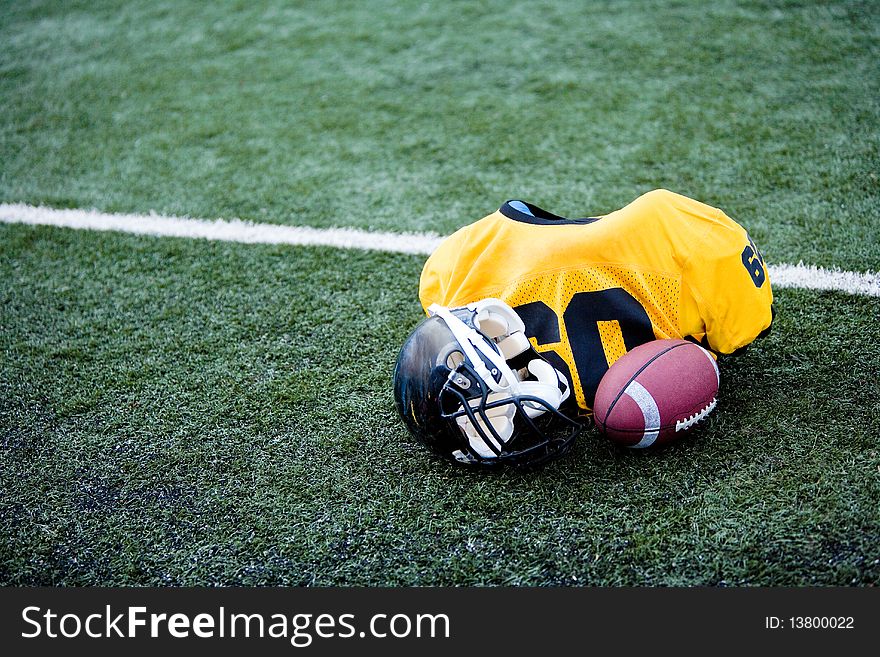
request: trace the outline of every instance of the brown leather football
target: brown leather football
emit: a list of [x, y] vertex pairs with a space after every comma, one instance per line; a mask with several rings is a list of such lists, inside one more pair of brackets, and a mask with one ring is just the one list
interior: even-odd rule
[[664, 339], [645, 343], [629, 351], [612, 365], [601, 380], [596, 393], [593, 412], [596, 426], [606, 435], [617, 443], [630, 447], [639, 448], [661, 445], [678, 439], [686, 434], [716, 407], [720, 378], [715, 358], [705, 349], [693, 342], [676, 339]]

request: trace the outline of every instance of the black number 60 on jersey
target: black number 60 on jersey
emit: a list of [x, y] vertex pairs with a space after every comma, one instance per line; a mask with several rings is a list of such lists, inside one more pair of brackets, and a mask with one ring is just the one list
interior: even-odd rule
[[561, 342], [560, 326], [564, 324], [576, 372], [572, 373], [569, 365], [556, 350], [542, 351], [542, 355], [574, 381], [575, 387], [580, 384], [587, 407], [592, 408], [596, 390], [602, 377], [609, 368], [599, 328], [599, 322], [615, 321], [619, 324], [624, 343], [627, 351], [641, 344], [655, 339], [650, 317], [640, 303], [628, 292], [622, 288], [612, 288], [598, 291], [587, 291], [574, 294], [561, 316], [541, 300], [514, 307], [525, 323], [528, 336], [535, 339], [539, 348]]

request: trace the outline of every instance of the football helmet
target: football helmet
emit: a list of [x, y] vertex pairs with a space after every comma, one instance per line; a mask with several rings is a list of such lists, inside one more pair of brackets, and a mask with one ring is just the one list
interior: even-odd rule
[[394, 372], [394, 393], [397, 410], [411, 434], [434, 451], [453, 461], [474, 466], [489, 466], [510, 463], [520, 466], [532, 466], [544, 463], [567, 452], [581, 427], [580, 423], [559, 410], [570, 394], [570, 385], [566, 378], [535, 350], [524, 333], [525, 327], [520, 317], [505, 302], [491, 298], [457, 308], [432, 305], [428, 310], [429, 316], [416, 327], [401, 348]]

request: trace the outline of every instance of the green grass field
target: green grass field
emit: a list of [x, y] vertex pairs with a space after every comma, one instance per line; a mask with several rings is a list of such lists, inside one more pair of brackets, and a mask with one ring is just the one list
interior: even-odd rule
[[[420, 317], [416, 286], [424, 257], [350, 250], [235, 244], [0, 224], [0, 583], [7, 585], [876, 585], [880, 580], [880, 298], [793, 289], [776, 290], [779, 317], [770, 336], [723, 364], [719, 408], [689, 440], [651, 453], [622, 452], [588, 430], [570, 456], [536, 473], [471, 473], [443, 464], [408, 437], [394, 411], [389, 378], [399, 346]], [[654, 187], [666, 187], [723, 208], [748, 228], [771, 263], [805, 263], [859, 271], [880, 270], [880, 6], [877, 2], [507, 2], [216, 3], [0, 2], [0, 202], [303, 225], [447, 233], [518, 197], [571, 217], [610, 211]]]

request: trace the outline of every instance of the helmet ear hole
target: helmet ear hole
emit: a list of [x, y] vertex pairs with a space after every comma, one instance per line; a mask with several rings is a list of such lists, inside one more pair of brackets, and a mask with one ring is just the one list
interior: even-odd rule
[[456, 350], [448, 354], [446, 361], [446, 365], [449, 369], [454, 370], [462, 363], [464, 362], [465, 358], [464, 354], [460, 351]]

